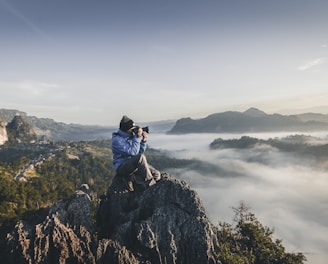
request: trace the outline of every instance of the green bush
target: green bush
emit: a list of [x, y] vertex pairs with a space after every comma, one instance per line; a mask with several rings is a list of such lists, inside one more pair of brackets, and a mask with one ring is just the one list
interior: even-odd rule
[[273, 230], [262, 225], [253, 214], [249, 210], [245, 203], [241, 202], [238, 208], [233, 208], [235, 212], [234, 225], [223, 223], [219, 223], [217, 230], [217, 235], [220, 245], [219, 257], [222, 264], [237, 264], [241, 263], [254, 264], [302, 264], [306, 259], [302, 253], [287, 253], [282, 245], [281, 240], [272, 240]]

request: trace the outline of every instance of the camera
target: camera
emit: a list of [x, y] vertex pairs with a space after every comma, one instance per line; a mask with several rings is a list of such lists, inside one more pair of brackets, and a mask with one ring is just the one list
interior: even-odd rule
[[[146, 127], [142, 127], [142, 130], [146, 132], [147, 133], [149, 133], [149, 128], [147, 125]], [[140, 127], [138, 126], [136, 126], [133, 130], [134, 133], [137, 133]]]

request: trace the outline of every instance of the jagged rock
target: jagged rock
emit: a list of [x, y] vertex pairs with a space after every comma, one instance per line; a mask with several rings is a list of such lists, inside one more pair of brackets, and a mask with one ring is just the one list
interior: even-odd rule
[[26, 122], [20, 115], [16, 115], [11, 122], [10, 121], [7, 125], [8, 140], [11, 142], [16, 142], [20, 143], [22, 142], [29, 143], [37, 140], [37, 136], [33, 129], [31, 125]]
[[116, 241], [111, 240], [107, 239], [103, 239], [99, 241], [97, 251], [97, 264], [109, 264], [107, 263], [116, 264], [138, 264], [145, 263], [145, 264], [148, 262], [139, 262], [135, 256], [124, 246], [122, 246]]
[[111, 225], [102, 232], [103, 237], [107, 235], [111, 239], [117, 241], [122, 245], [127, 247], [137, 258], [139, 262], [132, 262], [136, 263], [184, 263], [218, 263], [216, 253], [218, 244], [210, 222], [207, 217], [202, 203], [196, 192], [190, 189], [189, 185], [184, 182], [173, 178], [169, 175], [162, 175], [162, 180], [155, 185], [148, 188], [144, 191], [127, 192], [118, 179], [114, 180], [107, 193], [106, 201], [108, 209], [104, 213], [111, 213], [104, 216]]
[[88, 188], [86, 184], [70, 198], [58, 202], [37, 220], [29, 221], [19, 221], [14, 229], [7, 237], [8, 263], [97, 263], [138, 264], [183, 263], [194, 264], [217, 263], [218, 242], [198, 195], [185, 182], [174, 179], [169, 175], [162, 174], [162, 180], [144, 190], [136, 187], [134, 192], [129, 192], [121, 179], [116, 176], [104, 197], [100, 201], [97, 213], [97, 226], [93, 226], [92, 209], [92, 202], [88, 193]]
[[70, 198], [65, 200], [61, 200], [49, 209], [48, 213], [44, 215], [40, 221], [37, 219], [30, 219], [30, 221], [20, 221], [16, 224], [15, 229], [11, 233], [7, 235], [8, 253], [8, 263], [95, 263], [95, 258], [93, 252], [94, 245], [93, 236], [94, 229], [93, 228], [91, 212], [92, 212], [92, 203], [88, 194], [80, 190]]

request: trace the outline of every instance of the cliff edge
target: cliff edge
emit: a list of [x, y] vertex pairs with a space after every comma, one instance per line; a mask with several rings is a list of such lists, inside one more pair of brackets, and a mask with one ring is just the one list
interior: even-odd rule
[[147, 189], [129, 192], [120, 178], [115, 177], [106, 194], [99, 199], [96, 215], [96, 225], [92, 212], [93, 208], [88, 186], [84, 185], [69, 199], [61, 200], [48, 209], [43, 214], [25, 221], [19, 221], [7, 237], [7, 263], [130, 263], [134, 264], [149, 263], [155, 264], [160, 263], [219, 263], [216, 253], [218, 249], [218, 242], [201, 201], [196, 192], [190, 189], [189, 185], [166, 174], [162, 174], [162, 180]]

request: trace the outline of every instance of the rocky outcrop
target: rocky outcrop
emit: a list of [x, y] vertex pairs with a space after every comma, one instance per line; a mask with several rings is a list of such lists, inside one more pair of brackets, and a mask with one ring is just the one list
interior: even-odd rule
[[7, 124], [8, 140], [11, 142], [16, 142], [20, 143], [24, 142], [26, 143], [30, 143], [37, 140], [37, 136], [32, 127], [32, 126], [25, 121], [22, 116], [18, 115], [16, 115], [13, 119], [12, 121]]
[[195, 191], [191, 190], [189, 186], [184, 182], [172, 178], [168, 175], [162, 175], [163, 179], [155, 185], [143, 191], [127, 192], [120, 185], [118, 179], [114, 179], [113, 183], [107, 193], [108, 204], [106, 212], [111, 212], [107, 216], [107, 220], [110, 224], [105, 232], [99, 229], [100, 235], [106, 236], [106, 232], [109, 237], [130, 249], [136, 256], [140, 256], [140, 264], [149, 261], [152, 263], [217, 263], [215, 255], [216, 247], [217, 243], [210, 223], [207, 217], [201, 201]]
[[201, 201], [196, 193], [185, 182], [174, 179], [168, 175], [163, 175], [162, 180], [144, 190], [136, 188], [134, 192], [129, 192], [120, 178], [115, 177], [107, 192], [100, 200], [97, 211], [97, 226], [93, 226], [92, 209], [92, 202], [89, 195], [87, 186], [77, 192], [69, 199], [60, 201], [50, 208], [39, 221], [19, 221], [14, 229], [7, 237], [7, 263], [130, 263], [134, 264], [149, 263], [155, 264], [160, 263], [219, 263], [216, 255], [218, 244], [210, 222], [207, 217]]
[[94, 244], [93, 237], [94, 231], [91, 214], [92, 210], [92, 203], [88, 193], [88, 187], [84, 186], [71, 197], [66, 200], [61, 200], [54, 205], [45, 213], [32, 218], [27, 221], [19, 221], [12, 232], [7, 235], [7, 250], [8, 258], [7, 263], [95, 263], [94, 253]]
[[3, 145], [7, 140], [8, 142], [8, 138], [5, 122], [0, 113], [0, 145]]

